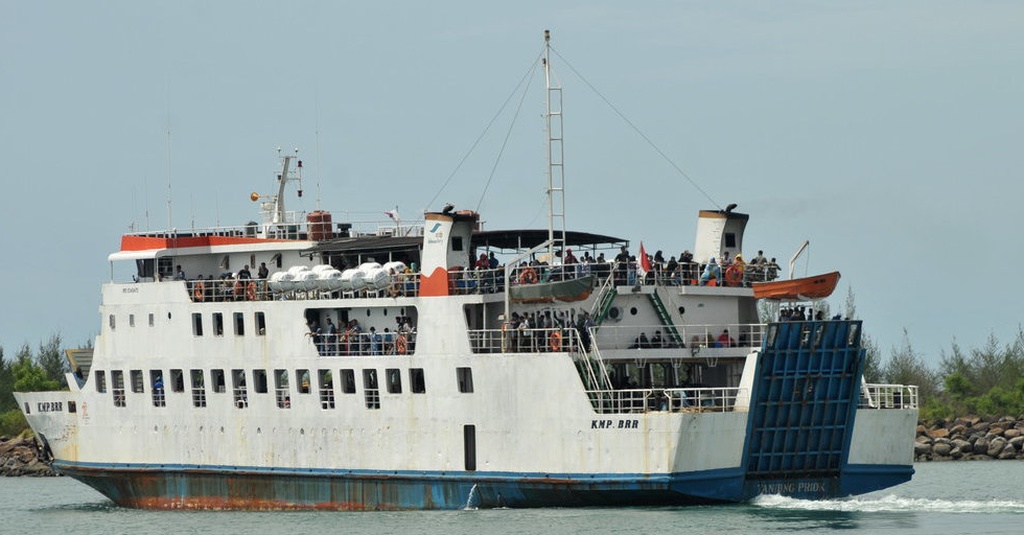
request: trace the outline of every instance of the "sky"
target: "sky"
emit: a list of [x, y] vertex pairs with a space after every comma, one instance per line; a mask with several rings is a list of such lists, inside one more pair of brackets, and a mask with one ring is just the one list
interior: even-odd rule
[[750, 217], [743, 245], [748, 258], [761, 249], [784, 265], [805, 239], [811, 244], [797, 264], [797, 276], [839, 270], [843, 278], [830, 304], [840, 310], [851, 293], [859, 316], [885, 356], [906, 341], [932, 366], [953, 346], [980, 348], [991, 337], [1009, 344], [1021, 329], [1024, 292], [1016, 274], [1024, 264], [1019, 208], [1024, 129], [1024, 3], [1012, 1], [705, 2], [675, 1], [240, 2], [0, 1], [0, 157], [3, 179], [0, 276], [7, 286], [0, 304], [0, 343], [7, 356], [59, 333], [69, 347], [83, 344], [98, 333], [100, 285], [112, 278], [108, 257], [126, 231], [244, 224], [258, 215], [249, 192], [271, 192], [279, 148], [299, 150], [305, 164], [304, 197], [289, 209], [331, 209], [335, 220], [377, 218], [392, 208], [408, 220], [448, 203], [480, 211], [488, 229], [546, 227], [546, 163], [543, 76], [539, 66], [545, 28], [552, 30], [553, 69], [562, 88], [568, 228], [622, 237], [670, 257], [692, 247], [698, 211], [734, 204]]

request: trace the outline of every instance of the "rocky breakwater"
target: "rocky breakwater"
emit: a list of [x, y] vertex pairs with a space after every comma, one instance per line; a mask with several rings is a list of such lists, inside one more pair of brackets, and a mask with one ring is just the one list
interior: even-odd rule
[[923, 422], [918, 425], [915, 446], [915, 461], [969, 460], [1014, 459], [1024, 459], [1024, 417], [983, 418], [971, 416], [948, 421], [940, 420], [927, 425]]
[[18, 437], [14, 438], [0, 437], [0, 476], [52, 476], [57, 475], [48, 462], [44, 461], [44, 456], [36, 440], [30, 437]]

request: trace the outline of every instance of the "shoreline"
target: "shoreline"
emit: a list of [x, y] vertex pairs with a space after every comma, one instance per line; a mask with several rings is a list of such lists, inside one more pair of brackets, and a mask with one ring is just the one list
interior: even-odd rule
[[1024, 417], [1005, 416], [997, 418], [987, 418], [975, 416], [966, 416], [949, 420], [941, 419], [931, 422], [919, 421], [915, 438], [914, 457], [915, 462], [969, 460], [1001, 460], [1024, 459]]
[[43, 460], [44, 456], [35, 437], [26, 437], [24, 433], [20, 436], [11, 438], [5, 436], [0, 438], [0, 477], [51, 477], [60, 475], [53, 469], [49, 460]]

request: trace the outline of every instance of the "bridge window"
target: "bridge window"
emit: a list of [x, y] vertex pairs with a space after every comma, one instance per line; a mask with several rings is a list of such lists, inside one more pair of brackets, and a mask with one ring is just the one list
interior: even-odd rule
[[226, 383], [224, 371], [223, 369], [215, 369], [211, 371], [211, 379], [213, 383], [213, 391], [216, 393], [226, 393]]
[[233, 369], [232, 374], [233, 398], [235, 406], [238, 408], [246, 408], [248, 404], [247, 388], [244, 370], [238, 369]]
[[321, 405], [323, 409], [335, 409], [334, 386], [331, 370], [321, 369], [318, 372], [318, 382]]
[[277, 407], [287, 409], [291, 407], [290, 400], [290, 391], [287, 370], [279, 369], [274, 371], [275, 383], [275, 394]]
[[457, 375], [458, 388], [460, 393], [473, 393], [473, 386], [472, 369], [467, 367], [459, 367], [456, 369]]
[[266, 325], [264, 312], [260, 311], [255, 313], [256, 334], [261, 336], [265, 334]]
[[266, 370], [261, 369], [257, 369], [252, 371], [254, 384], [254, 391], [257, 393], [264, 394], [268, 393], [268, 382]]
[[163, 379], [162, 370], [150, 370], [150, 380], [153, 405], [157, 407], [166, 407], [166, 400], [165, 387]]
[[342, 392], [346, 394], [356, 394], [356, 383], [354, 377], [354, 371], [351, 369], [341, 369], [340, 374]]
[[125, 392], [125, 387], [123, 371], [121, 370], [111, 371], [112, 395], [115, 408], [116, 407], [126, 407]]
[[243, 313], [239, 312], [233, 313], [234, 335], [241, 336], [245, 334], [244, 323], [244, 317]]
[[203, 336], [203, 328], [202, 317], [201, 313], [193, 313], [192, 315], [193, 333], [196, 337]]
[[155, 325], [155, 316], [153, 313], [149, 313], [148, 316], [148, 323], [151, 328]]
[[135, 325], [134, 314], [129, 314], [129, 325], [130, 327], [134, 327]]
[[112, 330], [114, 330], [116, 326], [115, 317], [115, 315], [111, 314], [108, 316], [109, 328]]
[[363, 370], [364, 388], [364, 394], [366, 406], [369, 409], [380, 409], [380, 398], [378, 381], [376, 371], [375, 369]]
[[419, 368], [411, 368], [409, 372], [411, 387], [411, 391], [414, 393], [425, 393], [425, 387], [424, 370]]
[[94, 371], [94, 377], [96, 389], [97, 393], [106, 393], [107, 389], [106, 384], [106, 379], [105, 372], [101, 370]]
[[192, 369], [190, 372], [192, 392], [192, 398], [194, 407], [206, 407], [206, 394], [203, 370], [199, 369]]
[[295, 372], [296, 381], [298, 385], [298, 392], [302, 394], [308, 394], [311, 392], [310, 375], [308, 369], [300, 369]]
[[144, 393], [144, 388], [143, 375], [141, 370], [130, 370], [131, 389], [133, 393]]
[[172, 392], [179, 393], [184, 392], [184, 377], [183, 370], [179, 369], [171, 369], [170, 372], [170, 381]]
[[224, 333], [224, 327], [223, 314], [218, 312], [212, 314], [214, 336], [222, 336]]
[[386, 369], [386, 385], [388, 393], [397, 394], [402, 392], [402, 388], [400, 370], [398, 369]]

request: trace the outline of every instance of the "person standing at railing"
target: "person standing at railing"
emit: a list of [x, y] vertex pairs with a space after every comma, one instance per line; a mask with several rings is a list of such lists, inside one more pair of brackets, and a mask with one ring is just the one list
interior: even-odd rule
[[668, 262], [665, 266], [664, 272], [666, 283], [667, 285], [676, 286], [680, 284], [680, 266], [675, 256], [671, 256]]
[[705, 286], [713, 283], [710, 281], [715, 281], [715, 285], [721, 277], [721, 270], [719, 265], [718, 265], [715, 257], [709, 257], [708, 263], [705, 267], [700, 280], [700, 285]]
[[181, 265], [177, 265], [176, 268], [175, 280], [182, 280], [182, 281], [186, 280], [186, 276], [183, 270], [182, 269]]
[[331, 317], [328, 317], [326, 321], [327, 325], [325, 329], [325, 333], [326, 342], [325, 340], [326, 354], [332, 356], [337, 355], [337, 329]]
[[265, 262], [261, 262], [257, 275], [259, 279], [266, 280], [269, 276], [269, 270], [266, 265]]
[[381, 353], [382, 336], [376, 332], [375, 326], [370, 326], [368, 338], [370, 354], [373, 355], [380, 355]]
[[680, 266], [680, 274], [683, 285], [691, 285], [697, 278], [697, 264], [693, 260], [693, 255], [689, 250], [684, 250], [684, 252], [680, 254], [679, 260]]

